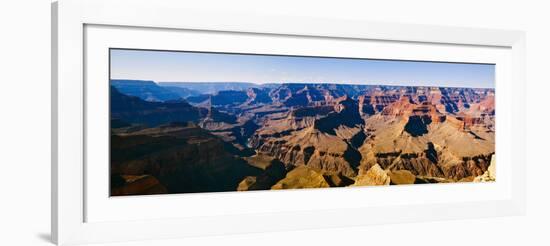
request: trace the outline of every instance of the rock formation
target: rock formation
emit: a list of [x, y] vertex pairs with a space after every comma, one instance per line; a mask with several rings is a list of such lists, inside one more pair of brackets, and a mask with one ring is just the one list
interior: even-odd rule
[[330, 187], [329, 183], [326, 180], [321, 173], [321, 172], [309, 167], [305, 166], [299, 166], [294, 169], [287, 174], [285, 178], [281, 180], [271, 187], [271, 189], [291, 189], [314, 188], [325, 188]]
[[390, 183], [390, 176], [377, 164], [368, 169], [366, 172], [365, 169], [361, 169], [358, 176], [357, 176], [355, 181], [354, 186], [370, 186], [385, 185], [389, 185]]

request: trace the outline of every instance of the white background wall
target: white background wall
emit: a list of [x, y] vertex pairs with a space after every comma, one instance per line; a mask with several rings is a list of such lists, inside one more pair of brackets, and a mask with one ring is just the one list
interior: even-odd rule
[[[528, 165], [527, 216], [485, 219], [375, 226], [369, 227], [238, 235], [165, 241], [125, 243], [115, 245], [200, 245], [204, 244], [237, 245], [293, 245], [299, 243], [310, 245], [365, 245], [369, 244], [448, 245], [518, 245], [523, 244], [548, 245], [550, 206], [548, 178], [550, 174], [550, 163], [548, 159], [550, 91], [548, 74], [550, 70], [550, 33], [547, 1], [460, 0], [452, 1], [431, 0], [321, 1], [276, 0], [226, 1], [203, 1], [189, 2], [189, 8], [211, 8], [219, 10], [227, 9], [263, 13], [415, 23], [482, 27], [525, 30], [527, 34], [528, 129], [527, 162], [517, 165]], [[1, 2], [0, 11], [0, 145], [0, 245], [48, 245], [50, 225], [50, 28], [50, 0], [13, 0]]]

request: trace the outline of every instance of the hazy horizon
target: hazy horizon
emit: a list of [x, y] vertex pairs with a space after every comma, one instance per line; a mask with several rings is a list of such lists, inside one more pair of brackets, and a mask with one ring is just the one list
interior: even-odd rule
[[210, 53], [175, 51], [163, 51], [110, 49], [111, 79], [142, 80], [149, 80], [158, 83], [202, 83], [206, 82], [225, 83], [277, 84], [290, 83], [369, 85], [402, 86], [455, 87], [460, 88], [494, 88], [495, 64], [480, 64], [409, 61], [316, 57], [244, 54]]
[[260, 83], [241, 81], [160, 81], [137, 79], [117, 78], [113, 78], [110, 80], [117, 80], [140, 81], [149, 81], [153, 82], [158, 85], [162, 83], [166, 84], [173, 83], [175, 84], [180, 83], [198, 84], [213, 83], [224, 83], [228, 84], [232, 83], [247, 84], [252, 84], [262, 86], [260, 85], [279, 84], [326, 84], [349, 85], [358, 85], [381, 86], [407, 87], [431, 87], [454, 88], [458, 88], [481, 89], [494, 89], [494, 87], [467, 87], [451, 86], [429, 85], [411, 85], [393, 84], [371, 83], [367, 83], [369, 84], [359, 82], [354, 84], [350, 83], [342, 82], [272, 82]]

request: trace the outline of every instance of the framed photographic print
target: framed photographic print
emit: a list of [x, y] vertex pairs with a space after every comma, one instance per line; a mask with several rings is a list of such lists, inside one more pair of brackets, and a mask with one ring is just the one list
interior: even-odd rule
[[83, 1], [64, 0], [53, 3], [53, 102], [52, 234], [57, 244], [70, 244], [346, 226], [448, 219], [518, 215], [524, 212], [524, 69], [523, 57], [524, 33], [517, 31], [350, 21], [281, 16], [256, 16], [243, 14], [188, 11], [179, 1]]

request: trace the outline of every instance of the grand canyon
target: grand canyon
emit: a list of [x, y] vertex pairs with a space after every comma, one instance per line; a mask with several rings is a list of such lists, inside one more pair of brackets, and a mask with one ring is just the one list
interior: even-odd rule
[[404, 86], [336, 83], [267, 83], [261, 84], [242, 82], [161, 82], [138, 80], [111, 79], [110, 84], [110, 190], [111, 196], [288, 189], [398, 185], [464, 182], [495, 182], [495, 90], [491, 88], [473, 88], [422, 86]]

